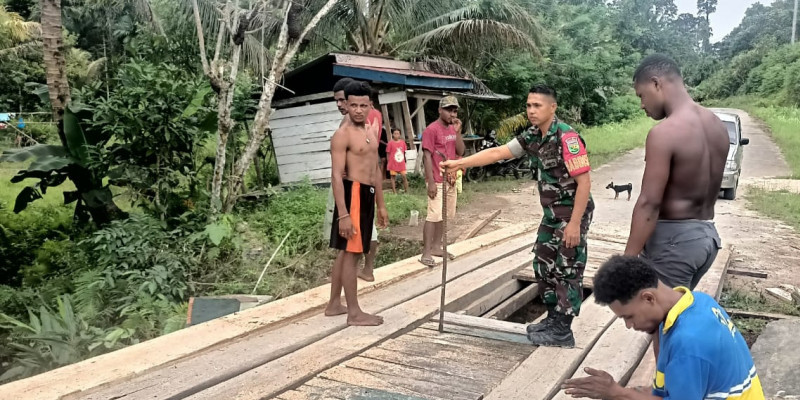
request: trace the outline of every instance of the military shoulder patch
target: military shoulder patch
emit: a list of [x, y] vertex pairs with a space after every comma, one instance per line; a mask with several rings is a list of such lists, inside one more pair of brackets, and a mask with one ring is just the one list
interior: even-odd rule
[[564, 142], [567, 147], [567, 150], [572, 154], [577, 155], [580, 151], [580, 147], [579, 138], [575, 136], [570, 136], [572, 137], [565, 138]]

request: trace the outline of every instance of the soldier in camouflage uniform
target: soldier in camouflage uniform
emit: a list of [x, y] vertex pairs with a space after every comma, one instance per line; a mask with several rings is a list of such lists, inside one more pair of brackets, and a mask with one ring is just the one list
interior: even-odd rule
[[587, 233], [591, 223], [594, 205], [590, 195], [590, 168], [584, 141], [570, 126], [558, 120], [554, 115], [557, 107], [555, 90], [546, 86], [534, 86], [529, 93], [526, 108], [532, 127], [523, 132], [505, 146], [485, 150], [467, 158], [442, 163], [442, 167], [448, 171], [485, 165], [501, 160], [529, 156], [537, 172], [540, 199], [544, 214], [538, 232], [534, 252], [533, 268], [539, 283], [540, 294], [548, 308], [548, 315], [541, 323], [528, 326], [528, 337], [534, 345], [571, 347], [575, 345], [571, 327], [572, 319], [579, 314], [583, 296], [582, 280], [587, 258]]

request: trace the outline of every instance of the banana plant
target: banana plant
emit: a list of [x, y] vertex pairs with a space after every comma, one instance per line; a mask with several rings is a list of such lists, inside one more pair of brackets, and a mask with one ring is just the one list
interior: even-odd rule
[[75, 218], [84, 221], [90, 218], [99, 224], [107, 223], [112, 219], [123, 214], [115, 204], [109, 186], [103, 184], [104, 172], [91, 169], [90, 151], [94, 146], [101, 145], [105, 139], [98, 135], [86, 134], [80, 124], [81, 118], [91, 118], [91, 111], [88, 107], [75, 103], [70, 103], [65, 107], [64, 118], [64, 133], [65, 139], [63, 145], [55, 145], [41, 144], [28, 147], [5, 150], [0, 157], [0, 162], [12, 162], [17, 163], [33, 160], [26, 169], [20, 170], [11, 180], [12, 184], [35, 178], [37, 182], [22, 189], [15, 200], [14, 213], [22, 212], [32, 202], [41, 198], [48, 188], [60, 185], [70, 178], [77, 190], [64, 192], [64, 204], [76, 203]]

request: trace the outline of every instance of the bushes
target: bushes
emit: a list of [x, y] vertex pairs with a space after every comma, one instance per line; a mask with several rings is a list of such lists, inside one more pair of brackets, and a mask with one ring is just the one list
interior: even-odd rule
[[281, 192], [270, 198], [267, 209], [255, 212], [243, 218], [252, 221], [253, 228], [266, 234], [267, 242], [278, 244], [288, 232], [292, 231], [284, 246], [283, 254], [301, 254], [309, 250], [324, 248], [321, 234], [327, 198], [327, 190], [321, 190], [307, 183], [286, 192]]

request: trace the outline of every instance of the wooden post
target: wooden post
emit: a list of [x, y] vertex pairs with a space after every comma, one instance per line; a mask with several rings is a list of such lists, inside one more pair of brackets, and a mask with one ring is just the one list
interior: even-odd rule
[[[409, 104], [407, 99], [406, 101], [402, 102], [404, 123], [407, 127], [407, 139], [409, 142], [409, 148], [416, 148], [414, 145], [414, 141], [415, 137], [413, 125], [411, 119], [411, 114]], [[423, 161], [422, 153], [423, 153], [420, 149], [417, 153], [417, 158], [415, 164], [414, 172], [419, 174]]]
[[387, 140], [391, 140], [391, 135], [392, 135], [391, 131], [391, 127], [388, 109], [387, 105], [383, 104], [385, 105], [381, 105], [381, 108], [382, 116], [384, 124], [384, 128], [386, 129], [387, 135]]
[[402, 103], [402, 113], [404, 122], [406, 126], [406, 134], [407, 138], [410, 142], [412, 146], [415, 138], [414, 130], [412, 122], [410, 116], [410, 110], [409, 105], [407, 100]]
[[401, 134], [405, 136], [407, 131], [406, 127], [404, 125], [402, 115], [402, 108], [400, 103], [392, 103], [391, 105], [392, 109], [392, 113], [394, 117], [395, 126], [401, 129]]

